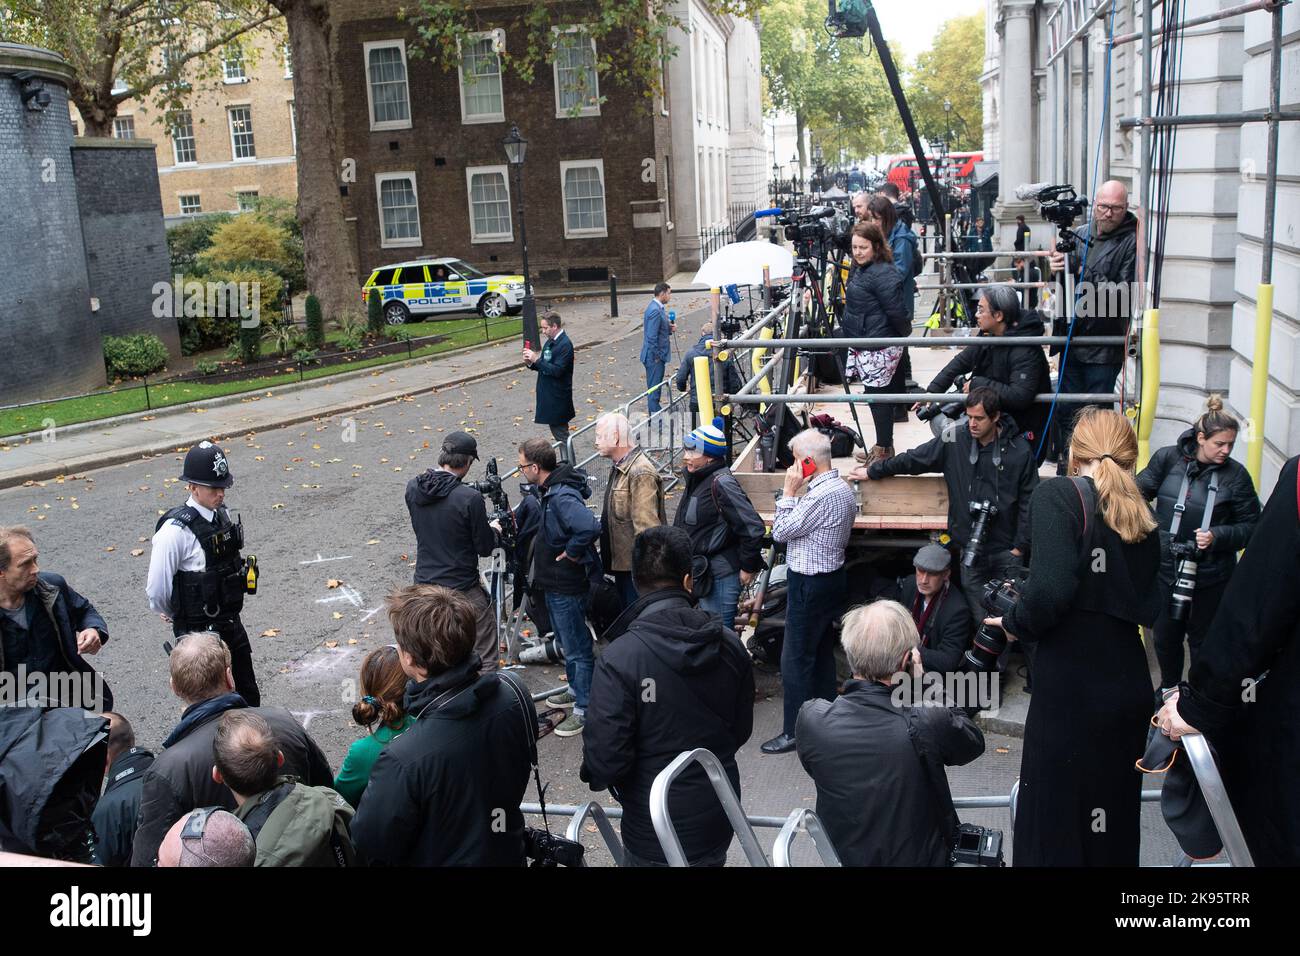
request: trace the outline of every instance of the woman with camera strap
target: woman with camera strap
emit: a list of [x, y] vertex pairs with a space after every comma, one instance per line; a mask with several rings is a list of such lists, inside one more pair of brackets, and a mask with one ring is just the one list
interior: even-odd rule
[[1119, 412], [1094, 407], [1084, 410], [1075, 427], [1070, 453], [1072, 477], [1056, 477], [1039, 485], [1030, 503], [1031, 541], [1029, 576], [1017, 602], [1005, 616], [985, 619], [988, 625], [1003, 628], [1008, 638], [1036, 644], [1033, 694], [1026, 722], [1014, 845], [1016, 866], [1137, 866], [1139, 861], [1141, 778], [1132, 765], [1144, 748], [1151, 710], [1152, 687], [1139, 626], [1150, 626], [1158, 616], [1160, 551], [1155, 522], [1133, 478], [1138, 446], [1130, 422]]
[[1251, 476], [1244, 466], [1230, 457], [1240, 429], [1237, 419], [1224, 411], [1221, 396], [1212, 394], [1201, 417], [1172, 445], [1159, 449], [1136, 479], [1145, 499], [1154, 501], [1162, 548], [1161, 584], [1162, 610], [1155, 626], [1155, 649], [1161, 672], [1161, 696], [1178, 686], [1183, 676], [1183, 643], [1187, 641], [1193, 665], [1237, 563], [1237, 552], [1246, 546], [1262, 510]]

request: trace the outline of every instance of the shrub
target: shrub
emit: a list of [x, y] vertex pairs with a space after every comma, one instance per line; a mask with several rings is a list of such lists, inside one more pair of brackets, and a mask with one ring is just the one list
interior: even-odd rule
[[261, 349], [262, 329], [258, 327], [246, 328], [241, 326], [238, 330], [238, 337], [237, 342], [240, 361], [247, 365], [255, 363], [260, 357]]
[[293, 355], [294, 360], [301, 365], [305, 365], [314, 361], [318, 355], [317, 351], [309, 348], [300, 348]]
[[362, 344], [361, 338], [357, 335], [345, 332], [341, 334], [336, 341], [336, 345], [343, 351], [353, 351], [361, 348]]
[[219, 370], [219, 366], [217, 362], [209, 360], [200, 360], [194, 364], [194, 371], [199, 374], [205, 376], [214, 374]]
[[386, 329], [384, 334], [389, 340], [393, 341], [408, 342], [416, 337], [414, 332], [410, 329], [404, 326], [394, 326]]
[[172, 273], [192, 274], [199, 266], [199, 255], [209, 248], [212, 242], [212, 236], [219, 226], [231, 221], [233, 215], [226, 213], [222, 213], [189, 219], [167, 230], [166, 235], [171, 263]]
[[141, 376], [151, 374], [164, 368], [169, 356], [166, 346], [158, 336], [150, 334], [136, 334], [124, 336], [106, 336], [103, 340], [103, 349], [106, 367], [111, 376]]
[[298, 349], [304, 343], [297, 327], [294, 323], [286, 321], [282, 317], [280, 321], [263, 325], [263, 330], [262, 338], [271, 343], [276, 353], [280, 355], [286, 355]]
[[307, 295], [305, 303], [306, 338], [308, 347], [319, 350], [324, 344], [324, 322], [319, 301], [314, 295]]
[[356, 309], [348, 309], [340, 315], [336, 321], [337, 328], [343, 337], [355, 338], [359, 342], [365, 330], [365, 318]]
[[369, 331], [377, 334], [382, 332], [384, 325], [381, 294], [379, 290], [372, 288], [367, 301], [367, 326]]

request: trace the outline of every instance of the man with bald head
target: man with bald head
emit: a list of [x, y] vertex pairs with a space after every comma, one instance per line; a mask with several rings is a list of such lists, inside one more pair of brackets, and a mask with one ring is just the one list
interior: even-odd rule
[[[1139, 305], [1135, 300], [1137, 228], [1137, 217], [1128, 210], [1128, 192], [1123, 183], [1110, 179], [1099, 188], [1092, 209], [1092, 220], [1084, 227], [1074, 231], [1078, 247], [1070, 258], [1070, 268], [1078, 281], [1073, 339], [1060, 372], [1060, 391], [1064, 393], [1113, 393], [1124, 359], [1123, 346], [1091, 346], [1081, 336], [1126, 335], [1133, 312]], [[1061, 402], [1054, 416], [1059, 426], [1057, 448], [1064, 463], [1075, 418], [1084, 405]], [[1065, 255], [1054, 251], [1051, 260], [1053, 272], [1059, 275], [1065, 271]], [[1057, 472], [1064, 473], [1063, 463]]]
[[256, 846], [252, 835], [244, 823], [228, 811], [218, 808], [202, 808], [184, 815], [171, 826], [159, 847], [157, 866], [162, 867], [252, 867], [256, 857]]
[[284, 759], [283, 773], [295, 776], [310, 786], [332, 786], [333, 775], [325, 755], [289, 711], [272, 707], [248, 708], [243, 698], [234, 691], [230, 651], [217, 635], [206, 632], [181, 635], [169, 659], [171, 691], [185, 705], [179, 722], [162, 745], [162, 751], [144, 775], [137, 826], [131, 857], [131, 866], [150, 866], [155, 862], [163, 837], [174, 822], [195, 808], [215, 806], [234, 811], [238, 803], [228, 786], [213, 779], [213, 748], [219, 716], [229, 711], [243, 708], [262, 717], [270, 727]]

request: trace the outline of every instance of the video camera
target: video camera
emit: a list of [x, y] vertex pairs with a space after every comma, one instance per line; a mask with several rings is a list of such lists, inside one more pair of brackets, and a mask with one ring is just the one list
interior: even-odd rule
[[867, 3], [861, 0], [828, 0], [829, 13], [825, 21], [825, 27], [828, 33], [837, 38], [859, 38], [867, 35]]
[[[992, 671], [1008, 642], [1003, 629], [982, 623], [973, 640], [972, 646], [964, 654], [965, 669], [969, 671]], [[980, 605], [988, 612], [988, 617], [1005, 617], [1015, 606], [1019, 600], [1024, 581], [1011, 578], [1000, 581], [992, 581], [986, 584]]]
[[[965, 406], [963, 401], [945, 403], [932, 402], [925, 405], [916, 412], [917, 418], [922, 421], [930, 421], [941, 413], [948, 418], [956, 418], [961, 414]], [[953, 388], [956, 393], [961, 393], [964, 385], [970, 376], [964, 375], [954, 379]]]
[[500, 540], [507, 553], [512, 555], [515, 544], [515, 518], [509, 502], [508, 496], [504, 489], [495, 457], [486, 461], [484, 480], [465, 482], [469, 487], [488, 498], [492, 501], [494, 508], [493, 518], [497, 520], [500, 527]]
[[778, 224], [784, 227], [784, 235], [788, 241], [808, 247], [828, 244], [841, 251], [847, 251], [850, 246], [850, 233], [853, 223], [846, 211], [831, 205], [820, 205], [803, 212], [785, 210], [777, 218]]
[[1087, 197], [1079, 197], [1073, 186], [1068, 184], [1058, 185], [1036, 183], [1021, 185], [1014, 191], [1018, 199], [1038, 202], [1040, 215], [1058, 227], [1057, 252], [1070, 253], [1076, 249], [1077, 243], [1071, 229], [1075, 220], [1083, 216], [1087, 207]]

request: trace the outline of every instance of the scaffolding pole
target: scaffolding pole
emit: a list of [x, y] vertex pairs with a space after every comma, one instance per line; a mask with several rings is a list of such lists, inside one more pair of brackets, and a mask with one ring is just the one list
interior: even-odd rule
[[[1184, 20], [1180, 25], [1180, 29], [1198, 26], [1261, 10], [1271, 11], [1290, 2], [1290, 0], [1253, 0], [1253, 2], [1241, 4]], [[1109, 42], [1112, 48], [1141, 40], [1146, 48], [1149, 35], [1145, 29], [1116, 37]], [[1144, 16], [1149, 15], [1151, 10], [1150, 0], [1144, 0]], [[1165, 30], [1152, 31], [1159, 34], [1162, 41]]]

